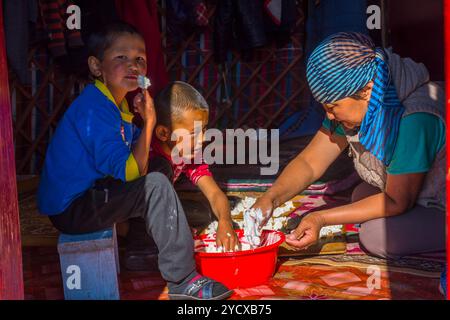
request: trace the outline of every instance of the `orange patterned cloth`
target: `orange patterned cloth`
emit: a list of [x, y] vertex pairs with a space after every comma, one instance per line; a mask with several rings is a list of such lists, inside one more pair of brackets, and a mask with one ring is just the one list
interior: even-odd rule
[[[231, 299], [236, 300], [274, 299], [293, 300], [343, 299], [356, 300], [403, 299], [444, 299], [438, 290], [441, 263], [433, 260], [406, 259], [391, 265], [384, 260], [362, 255], [355, 256], [337, 255], [333, 257], [287, 260], [281, 261], [276, 273], [270, 282], [253, 288], [237, 289]], [[63, 299], [63, 292], [59, 267], [59, 259], [55, 248], [49, 247], [24, 248], [23, 252], [25, 295], [26, 299], [58, 300]], [[145, 299], [143, 300], [155, 299], [168, 300], [166, 285], [159, 273], [129, 272], [122, 270], [120, 277], [120, 295], [122, 300]], [[380, 271], [380, 287], [371, 289], [367, 285], [368, 281], [376, 285], [370, 278], [373, 273], [367, 271], [369, 266], [378, 267]]]

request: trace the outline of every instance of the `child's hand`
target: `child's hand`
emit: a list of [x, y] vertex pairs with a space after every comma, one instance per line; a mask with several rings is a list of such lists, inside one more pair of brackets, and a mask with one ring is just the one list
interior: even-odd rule
[[233, 228], [231, 221], [223, 220], [224, 221], [219, 221], [217, 230], [216, 235], [216, 241], [217, 247], [223, 247], [224, 252], [232, 252], [237, 251], [239, 244], [239, 240]]
[[133, 103], [135, 112], [139, 113], [145, 123], [147, 123], [154, 127], [156, 123], [156, 114], [153, 100], [147, 90], [143, 90], [135, 96]]

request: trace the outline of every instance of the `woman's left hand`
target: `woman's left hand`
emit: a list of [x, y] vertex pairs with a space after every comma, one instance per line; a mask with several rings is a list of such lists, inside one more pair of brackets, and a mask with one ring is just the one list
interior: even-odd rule
[[222, 247], [225, 252], [231, 252], [235, 251], [238, 246], [239, 242], [238, 238], [233, 228], [231, 221], [225, 220], [221, 220], [223, 221], [219, 221], [216, 236], [216, 241], [217, 247]]
[[302, 219], [298, 227], [294, 230], [290, 234], [286, 236], [286, 243], [298, 249], [298, 250], [305, 249], [314, 244], [318, 241], [321, 228], [324, 226], [323, 220], [319, 212], [315, 212], [308, 215]]

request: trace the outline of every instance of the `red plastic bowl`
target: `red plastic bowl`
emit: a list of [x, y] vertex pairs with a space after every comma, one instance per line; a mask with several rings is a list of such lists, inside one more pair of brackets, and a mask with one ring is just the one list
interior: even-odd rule
[[[284, 242], [285, 237], [282, 232], [270, 230], [264, 230], [262, 233], [262, 242], [263, 246], [255, 249], [235, 252], [219, 253], [197, 252], [195, 254], [197, 269], [200, 273], [222, 283], [231, 289], [238, 288], [246, 288], [260, 285], [268, 282], [273, 275], [276, 267], [278, 251], [278, 247]], [[236, 230], [239, 238], [243, 237], [243, 230]], [[206, 238], [206, 234], [196, 238], [202, 240]], [[265, 245], [268, 239], [272, 239], [271, 244]]]

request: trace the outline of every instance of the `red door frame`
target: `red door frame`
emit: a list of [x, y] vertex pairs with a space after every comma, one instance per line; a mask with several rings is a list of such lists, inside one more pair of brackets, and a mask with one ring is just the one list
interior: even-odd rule
[[9, 93], [8, 72], [5, 45], [5, 41], [3, 25], [3, 10], [2, 3], [0, 0], [0, 300], [15, 300], [24, 299], [23, 275], [19, 217], [14, 150], [11, 107]]
[[[449, 235], [450, 217], [448, 211], [450, 204], [450, 156], [449, 158], [450, 151], [450, 147], [449, 143], [450, 139], [450, 131], [448, 127], [450, 123], [450, 56], [450, 0], [445, 0], [444, 5], [444, 30], [445, 52], [445, 68], [446, 90], [446, 121], [447, 125], [446, 130], [447, 156], [447, 183], [446, 187], [447, 195], [447, 211], [446, 209], [447, 217], [447, 278], [448, 278], [450, 267], [449, 269], [450, 261], [449, 251], [450, 247], [450, 239]], [[448, 290], [449, 286], [447, 283], [447, 301], [449, 298]]]
[[[3, 27], [3, 10], [2, 3], [0, 0], [0, 300], [7, 299], [24, 299], [24, 293], [23, 280], [22, 257], [18, 205], [14, 151], [14, 146], [12, 130], [12, 119], [8, 80], [8, 71], [6, 57], [4, 32]], [[450, 62], [450, 0], [445, 0], [444, 5], [445, 41], [446, 96], [450, 98]], [[447, 207], [450, 203], [450, 161], [450, 157], [447, 156]], [[450, 124], [450, 99], [447, 97], [447, 124]], [[447, 154], [450, 154], [450, 131], [447, 127]], [[447, 213], [447, 231], [450, 224], [450, 215]], [[447, 252], [450, 248], [450, 237], [447, 236]], [[447, 269], [450, 264], [450, 255], [447, 254]]]

